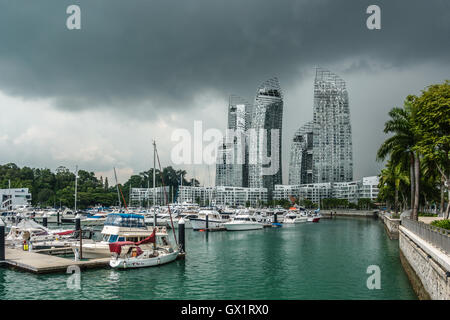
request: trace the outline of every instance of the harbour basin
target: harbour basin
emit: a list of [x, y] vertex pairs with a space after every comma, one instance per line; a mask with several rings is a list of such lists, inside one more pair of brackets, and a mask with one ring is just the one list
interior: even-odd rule
[[[157, 267], [126, 270], [99, 269], [82, 271], [78, 289], [70, 274], [59, 274], [37, 275], [0, 267], [0, 298], [5, 300], [16, 299], [171, 299], [179, 300], [192, 299], [273, 299], [277, 300], [320, 299], [417, 299], [408, 279], [400, 263], [398, 241], [388, 239], [381, 221], [371, 218], [339, 218], [323, 219], [318, 223], [308, 223], [285, 225], [281, 228], [266, 228], [262, 230], [226, 232], [196, 232], [186, 229], [186, 259]], [[381, 273], [381, 289], [367, 289], [367, 279], [372, 275], [366, 271], [370, 265], [379, 266]]]

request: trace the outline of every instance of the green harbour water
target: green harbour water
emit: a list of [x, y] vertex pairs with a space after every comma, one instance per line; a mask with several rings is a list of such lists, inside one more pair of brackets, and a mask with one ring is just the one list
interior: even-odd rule
[[[398, 240], [389, 240], [381, 222], [372, 218], [340, 218], [323, 219], [318, 223], [286, 225], [281, 228], [267, 228], [263, 230], [228, 232], [197, 232], [186, 230], [187, 259], [158, 267], [127, 270], [102, 269], [82, 271], [80, 283], [81, 289], [71, 289], [67, 287], [70, 274], [36, 275], [0, 267], [0, 299], [173, 299], [177, 300], [196, 299], [287, 299], [417, 299], [400, 262]], [[381, 289], [368, 290], [366, 283], [369, 276], [366, 269], [371, 265], [378, 265], [381, 271]]]

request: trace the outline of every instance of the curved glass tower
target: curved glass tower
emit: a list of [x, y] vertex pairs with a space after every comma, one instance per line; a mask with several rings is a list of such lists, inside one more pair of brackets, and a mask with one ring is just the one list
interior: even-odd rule
[[251, 119], [251, 127], [248, 134], [249, 146], [249, 171], [248, 176], [249, 187], [256, 188], [267, 188], [268, 192], [268, 199], [272, 200], [272, 193], [276, 184], [282, 184], [281, 152], [283, 105], [283, 97], [280, 85], [277, 78], [273, 78], [266, 81], [260, 85], [257, 91]]
[[314, 116], [313, 120], [314, 124], [313, 133], [313, 183], [330, 182], [341, 182], [353, 180], [352, 139], [348, 94], [344, 80], [327, 70], [317, 68], [314, 86], [314, 106], [313, 110]]
[[311, 120], [297, 130], [292, 140], [290, 152], [289, 171], [289, 185], [293, 185], [308, 184], [312, 183], [312, 159], [313, 137], [313, 130], [314, 124]]
[[249, 127], [251, 108], [250, 104], [242, 98], [233, 95], [229, 97], [228, 116], [228, 122], [227, 131], [223, 140], [218, 149], [218, 156], [216, 168], [216, 186], [222, 186], [245, 187], [248, 183], [247, 173], [248, 153], [246, 145], [246, 131]]

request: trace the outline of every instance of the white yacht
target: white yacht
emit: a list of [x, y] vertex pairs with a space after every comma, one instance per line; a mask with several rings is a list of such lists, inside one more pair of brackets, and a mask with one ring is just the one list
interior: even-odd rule
[[49, 210], [51, 211], [42, 210], [35, 213], [34, 220], [39, 223], [42, 223], [45, 215], [47, 218], [47, 222], [50, 223], [58, 223], [58, 216], [61, 222], [61, 219], [62, 213], [56, 210]]
[[55, 229], [51, 230], [43, 226], [32, 220], [23, 220], [16, 225], [12, 226], [5, 238], [6, 243], [13, 246], [22, 246], [27, 240], [31, 246], [32, 243], [34, 248], [66, 246], [68, 241], [74, 241], [74, 236], [75, 230], [69, 230]]
[[191, 221], [192, 229], [195, 231], [206, 229], [206, 216], [208, 216], [208, 228], [211, 229], [216, 229], [224, 227], [224, 223], [230, 221], [230, 219], [227, 219], [223, 218], [219, 212], [215, 210], [211, 209], [203, 209], [201, 210], [200, 210], [197, 217], [195, 218], [190, 218], [189, 220]]
[[257, 221], [255, 217], [251, 215], [236, 215], [231, 221], [224, 223], [224, 227], [225, 227], [227, 231], [235, 231], [254, 230], [263, 229], [264, 226], [263, 223]]
[[295, 210], [289, 210], [289, 211], [284, 217], [283, 223], [288, 224], [304, 223], [308, 221], [308, 217], [302, 215], [298, 212]]

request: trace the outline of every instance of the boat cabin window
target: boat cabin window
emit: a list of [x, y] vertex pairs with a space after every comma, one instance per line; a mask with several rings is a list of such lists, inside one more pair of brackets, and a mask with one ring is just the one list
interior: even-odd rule
[[104, 224], [104, 225], [113, 226], [123, 227], [134, 228], [145, 228], [145, 226], [144, 217], [142, 216], [127, 214], [110, 214], [107, 218]]

